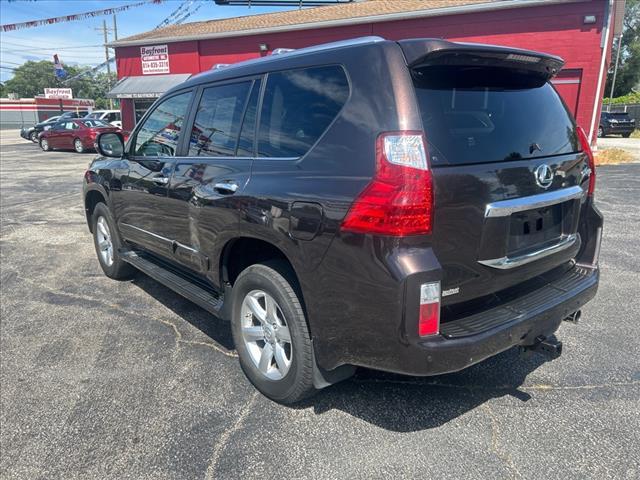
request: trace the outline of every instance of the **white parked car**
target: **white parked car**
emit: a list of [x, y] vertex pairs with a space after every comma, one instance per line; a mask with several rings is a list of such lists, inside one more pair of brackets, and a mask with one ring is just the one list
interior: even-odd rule
[[120, 110], [95, 110], [88, 115], [84, 118], [98, 119], [104, 121], [120, 128], [122, 127], [121, 114]]

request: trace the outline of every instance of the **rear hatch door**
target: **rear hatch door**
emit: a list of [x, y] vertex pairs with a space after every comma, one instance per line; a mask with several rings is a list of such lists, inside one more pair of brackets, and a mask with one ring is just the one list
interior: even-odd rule
[[577, 230], [581, 204], [584, 200], [590, 173], [587, 156], [582, 152], [574, 120], [549, 80], [562, 66], [561, 59], [532, 52], [480, 46], [471, 47], [445, 42], [421, 55], [417, 46], [409, 41], [405, 54], [411, 70], [417, 99], [427, 139], [435, 186], [435, 213], [433, 238], [433, 248], [443, 268], [443, 303], [447, 305], [479, 298], [514, 286], [563, 265], [568, 265], [581, 246]]

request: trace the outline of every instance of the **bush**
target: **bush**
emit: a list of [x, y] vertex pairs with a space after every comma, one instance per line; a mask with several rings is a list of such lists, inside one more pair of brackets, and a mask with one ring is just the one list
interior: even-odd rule
[[[640, 104], [640, 92], [632, 92], [628, 94], [620, 97], [613, 98], [611, 101], [611, 104]], [[606, 97], [603, 102], [604, 105], [608, 105], [610, 100]]]

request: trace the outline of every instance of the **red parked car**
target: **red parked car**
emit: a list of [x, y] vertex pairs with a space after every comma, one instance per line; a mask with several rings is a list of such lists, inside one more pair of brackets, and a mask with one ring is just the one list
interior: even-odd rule
[[39, 139], [40, 145], [43, 151], [48, 151], [54, 149], [74, 149], [77, 153], [82, 153], [88, 150], [95, 150], [95, 143], [97, 135], [104, 132], [120, 132], [121, 130], [117, 127], [98, 119], [66, 119], [57, 123], [48, 130], [41, 133]]

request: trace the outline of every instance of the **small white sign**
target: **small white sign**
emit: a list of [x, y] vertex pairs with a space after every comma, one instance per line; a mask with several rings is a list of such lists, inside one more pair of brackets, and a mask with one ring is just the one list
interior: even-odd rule
[[50, 99], [73, 99], [72, 92], [72, 88], [44, 88], [44, 94], [45, 98]]
[[170, 72], [169, 61], [168, 46], [166, 45], [145, 46], [141, 47], [140, 50], [143, 75], [168, 73]]

